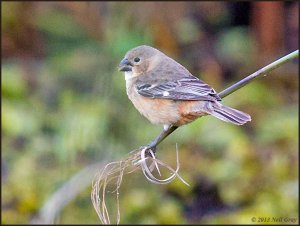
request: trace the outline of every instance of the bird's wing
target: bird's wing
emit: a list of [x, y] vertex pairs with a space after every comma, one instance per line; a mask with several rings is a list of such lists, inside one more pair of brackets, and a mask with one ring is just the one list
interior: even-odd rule
[[213, 101], [222, 99], [218, 95], [214, 89], [204, 82], [194, 76], [190, 76], [179, 79], [175, 81], [161, 81], [145, 83], [145, 81], [142, 83], [137, 82], [136, 87], [139, 94], [146, 97], [163, 99], [182, 100], [209, 100]]

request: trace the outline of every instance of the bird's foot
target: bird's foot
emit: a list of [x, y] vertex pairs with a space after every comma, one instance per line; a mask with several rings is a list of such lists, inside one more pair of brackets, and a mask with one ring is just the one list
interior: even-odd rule
[[140, 147], [142, 148], [140, 149], [142, 149], [146, 148], [145, 153], [146, 156], [149, 157], [153, 157], [154, 154], [155, 156], [156, 150], [156, 144], [154, 142], [150, 142], [148, 145]]

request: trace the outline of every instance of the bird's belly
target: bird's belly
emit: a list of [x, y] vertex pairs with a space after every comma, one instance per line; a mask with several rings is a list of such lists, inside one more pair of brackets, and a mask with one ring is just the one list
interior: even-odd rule
[[156, 99], [144, 97], [139, 94], [135, 91], [132, 91], [134, 92], [128, 93], [129, 100], [130, 99], [138, 111], [150, 121], [151, 123], [165, 125], [176, 124], [176, 122], [180, 120], [180, 115], [178, 111], [178, 103], [172, 100], [162, 99]]

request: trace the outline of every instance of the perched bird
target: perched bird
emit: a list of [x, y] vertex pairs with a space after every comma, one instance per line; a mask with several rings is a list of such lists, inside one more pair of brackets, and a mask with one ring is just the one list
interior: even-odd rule
[[129, 98], [138, 111], [154, 124], [159, 124], [163, 125], [165, 130], [171, 126], [178, 127], [191, 122], [202, 116], [208, 115], [212, 115], [221, 120], [232, 123], [237, 125], [241, 125], [251, 120], [250, 115], [235, 109], [225, 106], [220, 103], [221, 99], [213, 88], [201, 80], [194, 76], [183, 66], [160, 51], [150, 46], [142, 45], [129, 50], [119, 65], [119, 70], [125, 72], [127, 94]]

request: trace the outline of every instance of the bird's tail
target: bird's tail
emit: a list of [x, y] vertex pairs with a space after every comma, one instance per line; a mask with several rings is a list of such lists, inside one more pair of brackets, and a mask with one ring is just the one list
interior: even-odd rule
[[251, 116], [248, 114], [238, 110], [219, 104], [214, 104], [213, 107], [213, 111], [210, 112], [210, 114], [224, 121], [232, 123], [238, 125], [242, 125], [249, 121], [251, 121]]

